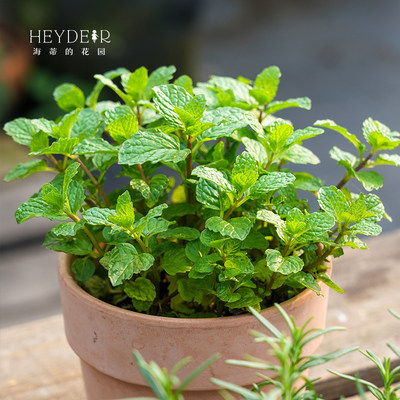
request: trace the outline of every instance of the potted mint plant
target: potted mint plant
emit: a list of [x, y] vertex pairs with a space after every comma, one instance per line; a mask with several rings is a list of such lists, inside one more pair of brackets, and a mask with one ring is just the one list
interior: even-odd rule
[[[61, 222], [46, 235], [44, 246], [62, 253], [59, 258], [60, 287], [67, 338], [81, 360], [89, 399], [116, 398], [149, 393], [139, 372], [135, 370], [128, 349], [137, 348], [146, 359], [174, 366], [183, 356], [192, 355], [199, 364], [217, 352], [222, 353], [221, 359], [238, 358], [253, 350], [246, 331], [255, 327], [253, 318], [245, 311], [251, 306], [279, 326], [279, 315], [271, 305], [278, 301], [289, 314], [295, 314], [299, 325], [315, 314], [312, 326], [322, 328], [325, 320], [328, 287], [341, 291], [329, 276], [329, 260], [342, 254], [342, 247], [367, 248], [357, 235], [377, 235], [382, 231], [378, 223], [386, 215], [379, 197], [374, 194], [353, 194], [343, 186], [350, 178], [358, 179], [368, 192], [382, 186], [382, 176], [369, 169], [379, 164], [400, 165], [400, 155], [388, 153], [400, 144], [399, 134], [369, 117], [362, 125], [365, 143], [331, 120], [316, 121], [315, 126], [295, 129], [289, 121], [272, 115], [288, 107], [311, 108], [309, 98], [274, 101], [280, 79], [280, 70], [274, 66], [264, 69], [253, 82], [244, 78], [211, 77], [209, 81], [193, 87], [192, 80], [184, 75], [171, 82], [175, 67], [160, 67], [150, 74], [143, 66], [133, 72], [121, 68], [96, 77], [97, 83], [87, 97], [73, 84], [63, 84], [55, 89], [54, 98], [65, 113], [56, 120], [19, 118], [6, 124], [5, 131], [17, 142], [29, 147], [34, 160], [16, 166], [6, 177], [7, 181], [42, 171], [54, 171], [54, 178], [16, 210], [16, 221], [20, 223], [32, 217], [43, 217]], [[319, 164], [319, 158], [302, 144], [306, 140], [322, 134], [324, 128], [334, 130], [346, 138], [356, 149], [355, 155], [333, 147], [329, 154], [345, 169], [344, 179], [336, 186], [326, 186], [322, 180], [304, 172], [290, 172], [290, 164]], [[244, 385], [252, 383], [253, 374], [226, 367], [219, 360], [200, 378], [187, 387], [192, 399], [214, 398], [210, 376]], [[307, 191], [316, 196], [320, 208], [312, 210], [304, 196]], [[105, 182], [112, 179], [121, 182], [119, 189], [106, 190]], [[318, 344], [315, 340], [305, 351], [312, 354]], [[106, 90], [114, 96], [104, 98]], [[238, 151], [241, 143], [246, 151]]]

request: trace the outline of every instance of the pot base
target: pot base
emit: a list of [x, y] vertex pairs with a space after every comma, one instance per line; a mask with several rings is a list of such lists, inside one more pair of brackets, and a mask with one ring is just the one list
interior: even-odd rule
[[[151, 398], [155, 396], [153, 392], [147, 387], [140, 385], [128, 383], [114, 378], [99, 371], [81, 359], [81, 367], [85, 385], [87, 400], [109, 400], [126, 399], [134, 397], [147, 397]], [[185, 391], [185, 400], [221, 400], [222, 398], [217, 391]]]

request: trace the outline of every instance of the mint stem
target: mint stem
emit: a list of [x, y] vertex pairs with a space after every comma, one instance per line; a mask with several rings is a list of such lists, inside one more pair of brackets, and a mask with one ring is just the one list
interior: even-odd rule
[[89, 170], [83, 163], [80, 159], [78, 155], [75, 159], [79, 163], [81, 167], [93, 183], [96, 187], [101, 195], [107, 207], [110, 208], [111, 206], [111, 204], [107, 196], [102, 187], [97, 180], [92, 174]]
[[137, 164], [137, 167], [141, 176], [142, 180], [148, 184], [149, 184], [149, 181], [145, 174], [141, 164]]
[[[371, 151], [364, 160], [360, 161], [360, 162], [354, 169], [355, 172], [357, 172], [363, 168], [366, 164], [372, 157], [375, 154]], [[336, 186], [338, 189], [341, 189], [347, 182], [350, 178], [347, 172], [346, 171], [346, 174], [342, 179]]]

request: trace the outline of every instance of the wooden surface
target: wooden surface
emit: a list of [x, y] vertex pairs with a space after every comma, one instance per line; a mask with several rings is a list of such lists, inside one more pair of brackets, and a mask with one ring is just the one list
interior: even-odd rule
[[[329, 303], [327, 326], [339, 325], [347, 328], [346, 332], [334, 332], [325, 337], [318, 353], [325, 353], [338, 349], [358, 345], [362, 348], [374, 351], [380, 358], [391, 355], [385, 343], [390, 342], [400, 346], [400, 323], [387, 312], [388, 307], [400, 313], [400, 230], [390, 234], [369, 241], [370, 251], [347, 251], [344, 257], [335, 261], [333, 278], [346, 292], [340, 295], [331, 291]], [[80, 400], [85, 398], [78, 359], [69, 347], [64, 336], [62, 315], [47, 318], [0, 330], [0, 400]], [[326, 383], [331, 376], [326, 370], [327, 367], [345, 373], [368, 369], [372, 364], [357, 351], [326, 365], [313, 369], [310, 374], [313, 377], [321, 376]], [[340, 388], [335, 383], [335, 389], [348, 390], [344, 382]]]

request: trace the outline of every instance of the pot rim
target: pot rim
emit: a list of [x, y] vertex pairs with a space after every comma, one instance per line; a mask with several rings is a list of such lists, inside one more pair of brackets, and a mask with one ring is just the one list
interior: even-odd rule
[[[128, 318], [132, 318], [141, 323], [151, 326], [157, 326], [161, 323], [167, 325], [171, 328], [180, 329], [187, 326], [189, 320], [192, 327], [198, 329], [206, 329], [233, 326], [255, 320], [254, 316], [249, 313], [231, 316], [203, 318], [183, 318], [158, 316], [145, 314], [130, 310], [123, 309], [96, 298], [81, 288], [73, 277], [71, 271], [71, 259], [73, 255], [65, 253], [60, 253], [58, 259], [58, 270], [60, 278], [68, 288], [74, 296], [83, 298], [99, 311], [112, 313], [116, 317], [124, 319]], [[291, 298], [278, 304], [285, 309], [291, 308], [293, 304], [306, 302], [309, 297], [315, 296], [315, 293], [311, 289], [305, 288], [302, 292]], [[262, 316], [268, 319], [268, 314], [273, 313], [275, 309], [274, 305], [261, 310]], [[328, 275], [331, 272], [331, 257], [328, 264]]]

